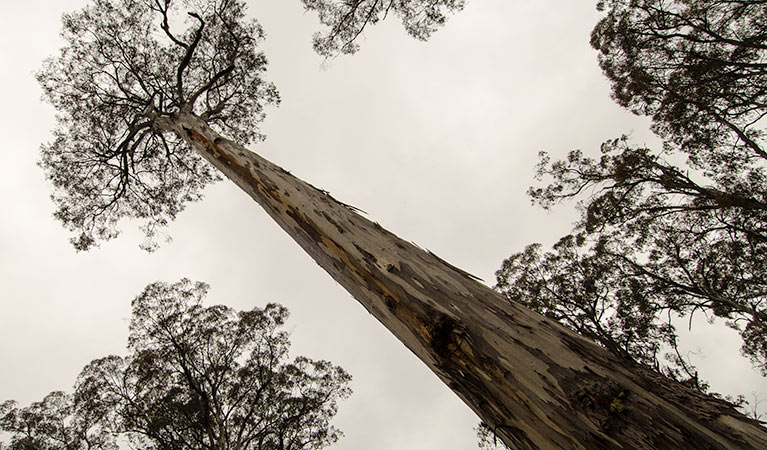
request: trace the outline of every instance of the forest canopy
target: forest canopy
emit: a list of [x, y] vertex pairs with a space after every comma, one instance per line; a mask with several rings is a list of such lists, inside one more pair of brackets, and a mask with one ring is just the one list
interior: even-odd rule
[[329, 423], [337, 411], [337, 401], [350, 396], [350, 376], [340, 367], [325, 361], [299, 356], [289, 361], [289, 334], [282, 329], [288, 316], [287, 308], [276, 304], [241, 312], [222, 305], [206, 306], [202, 303], [210, 287], [184, 279], [174, 283], [154, 282], [133, 300], [127, 356], [112, 355], [94, 360], [84, 367], [77, 380], [73, 394], [56, 391], [27, 407], [19, 407], [13, 400], [0, 404], [0, 430], [11, 435], [10, 450], [78, 450], [83, 449], [114, 450], [127, 441], [133, 448], [195, 450], [215, 450], [319, 449], [336, 442], [342, 434]]

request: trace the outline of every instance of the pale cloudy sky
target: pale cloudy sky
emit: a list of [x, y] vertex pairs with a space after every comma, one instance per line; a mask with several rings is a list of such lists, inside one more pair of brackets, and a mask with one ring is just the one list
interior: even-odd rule
[[[269, 75], [281, 91], [283, 104], [270, 112], [264, 126], [268, 141], [251, 148], [342, 201], [367, 211], [371, 219], [492, 284], [501, 260], [532, 242], [552, 243], [567, 232], [575, 216], [571, 204], [548, 213], [530, 206], [526, 193], [540, 149], [561, 157], [575, 147], [594, 154], [602, 141], [630, 131], [636, 143], [656, 144], [646, 121], [618, 108], [612, 101], [587, 40], [598, 15], [592, 3], [567, 0], [473, 0], [426, 44], [410, 39], [394, 19], [367, 31], [360, 54], [326, 62], [311, 52], [310, 36], [318, 27], [315, 15], [304, 12], [299, 0], [249, 0], [249, 5], [268, 33], [263, 47], [270, 61]], [[175, 281], [184, 276], [212, 284], [209, 303], [223, 303], [242, 310], [276, 300], [289, 308], [294, 353], [331, 360], [353, 373], [355, 394], [342, 404], [335, 424], [347, 434], [335, 448], [380, 450], [409, 449], [458, 450], [476, 448], [474, 414], [299, 248], [252, 200], [226, 180], [207, 190], [205, 200], [189, 207], [168, 230], [174, 240], [150, 256], [138, 248], [141, 239], [134, 224], [123, 224], [123, 236], [88, 253], [74, 253], [62, 228], [51, 216], [50, 188], [36, 164], [39, 143], [49, 140], [55, 112], [42, 102], [33, 74], [43, 58], [57, 51], [60, 14], [83, 6], [86, 0], [0, 0], [0, 276], [0, 400], [13, 398], [26, 405], [53, 390], [70, 390], [78, 371], [93, 358], [125, 351], [130, 301], [151, 280]], [[760, 393], [767, 405], [765, 382], [738, 353], [738, 339], [734, 333], [706, 326], [702, 321], [684, 341], [714, 389], [726, 393]]]

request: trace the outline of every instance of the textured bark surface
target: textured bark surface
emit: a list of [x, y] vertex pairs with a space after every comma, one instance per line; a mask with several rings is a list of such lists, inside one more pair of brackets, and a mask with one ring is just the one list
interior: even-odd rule
[[507, 303], [499, 294], [429, 252], [403, 240], [361, 216], [351, 208], [246, 149], [218, 135], [195, 116], [184, 114], [162, 128], [172, 129], [253, 198], [307, 253], [417, 356], [479, 415], [509, 447], [516, 449], [704, 449], [767, 449], [767, 431], [722, 402], [708, 398], [614, 357], [595, 344], [571, 332], [559, 324], [521, 306]]

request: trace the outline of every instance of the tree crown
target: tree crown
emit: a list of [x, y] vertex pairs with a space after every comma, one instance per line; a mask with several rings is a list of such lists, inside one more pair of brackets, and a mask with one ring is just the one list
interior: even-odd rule
[[613, 96], [618, 103], [637, 113], [652, 116], [654, 130], [667, 140], [667, 145], [674, 145], [689, 155], [691, 164], [698, 168], [710, 169], [726, 162], [747, 165], [755, 159], [764, 163], [766, 158], [764, 117], [767, 112], [767, 7], [764, 1], [718, 0], [608, 0], [599, 2], [599, 8], [607, 10], [607, 14], [592, 31], [591, 44], [600, 52], [599, 63], [613, 86]]
[[[237, 0], [93, 0], [92, 4], [81, 10], [64, 16], [62, 36], [66, 43], [58, 56], [48, 60], [38, 76], [45, 97], [58, 111], [54, 140], [42, 148], [41, 164], [54, 187], [53, 199], [57, 205], [56, 217], [69, 229], [79, 234], [71, 240], [77, 249], [86, 250], [97, 242], [117, 235], [117, 222], [124, 218], [139, 219], [147, 236], [146, 249], [154, 248], [156, 231], [179, 213], [187, 202], [200, 199], [203, 187], [219, 178], [214, 170], [179, 139], [162, 127], [162, 119], [186, 112], [194, 113], [215, 128], [244, 143], [263, 139], [257, 126], [264, 116], [264, 106], [279, 102], [275, 87], [263, 79], [267, 58], [257, 49], [264, 33], [259, 25], [246, 17], [244, 2]], [[183, 6], [192, 9], [187, 15], [180, 12]]]
[[318, 449], [334, 443], [342, 434], [329, 423], [337, 411], [337, 401], [351, 394], [348, 384], [351, 378], [343, 369], [328, 362], [300, 356], [288, 361], [289, 340], [287, 333], [280, 329], [289, 315], [285, 307], [275, 304], [246, 311], [236, 311], [223, 305], [205, 306], [201, 303], [208, 289], [207, 285], [184, 279], [172, 284], [157, 282], [150, 285], [133, 302], [127, 357], [113, 355], [94, 360], [85, 367], [78, 378], [73, 396], [54, 391], [43, 401], [21, 409], [12, 402], [0, 403], [0, 430], [12, 433], [11, 449], [65, 450], [82, 449], [116, 450], [117, 436], [125, 437], [135, 448], [172, 450], [227, 449], [257, 450]]
[[99, 424], [100, 419], [99, 412], [78, 407], [73, 400], [73, 396], [60, 391], [55, 391], [50, 393], [41, 401], [22, 408], [18, 407], [15, 401], [6, 401], [0, 405], [0, 430], [12, 434], [9, 450], [119, 450], [113, 435], [105, 431]]
[[[507, 259], [497, 273], [498, 288], [509, 300], [520, 302], [562, 322], [618, 354], [653, 367], [673, 377], [685, 379], [699, 389], [707, 388], [688, 361], [679, 354], [672, 317], [684, 317], [691, 325], [694, 314], [702, 312], [711, 322], [717, 317], [739, 332], [743, 340], [741, 350], [763, 374], [767, 374], [767, 289], [762, 276], [767, 267], [767, 155], [764, 151], [764, 117], [767, 112], [767, 30], [764, 19], [767, 5], [764, 1], [600, 0], [598, 7], [607, 12], [592, 32], [591, 44], [599, 51], [600, 66], [612, 84], [615, 101], [636, 113], [652, 116], [654, 131], [665, 140], [663, 148], [656, 150], [630, 145], [627, 136], [603, 143], [600, 157], [590, 157], [578, 150], [557, 162], [542, 154], [536, 177], [547, 184], [529, 189], [533, 201], [547, 209], [562, 201], [577, 198], [581, 215], [572, 234], [559, 241], [550, 252], [544, 252], [535, 244]], [[668, 359], [658, 358], [666, 348]]]
[[420, 40], [427, 40], [432, 33], [444, 24], [448, 13], [461, 10], [465, 4], [464, 0], [315, 0], [302, 0], [306, 9], [316, 11], [322, 24], [328, 28], [325, 32], [317, 32], [313, 39], [313, 45], [316, 52], [326, 57], [331, 57], [340, 54], [352, 54], [359, 50], [358, 40], [367, 25], [373, 25], [386, 18], [391, 13], [398, 15], [408, 34]]

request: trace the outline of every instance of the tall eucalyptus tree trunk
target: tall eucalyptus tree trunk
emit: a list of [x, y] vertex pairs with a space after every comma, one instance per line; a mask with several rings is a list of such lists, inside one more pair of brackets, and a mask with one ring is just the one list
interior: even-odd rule
[[184, 114], [158, 120], [157, 127], [176, 133], [253, 198], [305, 251], [472, 408], [511, 449], [767, 449], [767, 430], [723, 402], [702, 395], [636, 365], [617, 359], [605, 350], [550, 319], [503, 299], [499, 294], [433, 254], [403, 240], [321, 191], [210, 129], [198, 116]]

